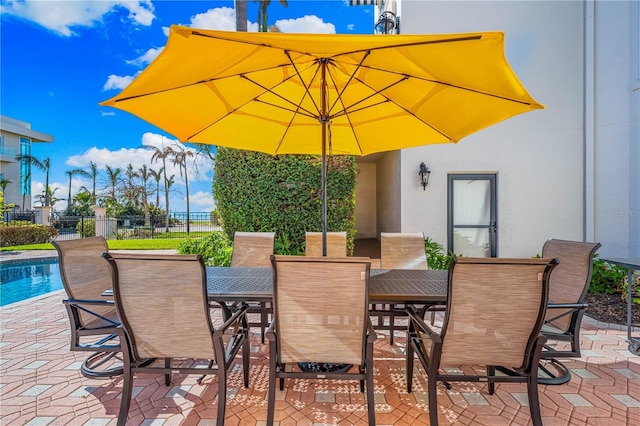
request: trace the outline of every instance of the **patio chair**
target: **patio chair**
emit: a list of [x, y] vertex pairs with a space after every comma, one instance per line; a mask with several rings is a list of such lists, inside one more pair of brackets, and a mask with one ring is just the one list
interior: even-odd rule
[[67, 296], [63, 301], [67, 311], [71, 330], [70, 351], [88, 351], [93, 352], [81, 365], [80, 370], [83, 375], [92, 378], [109, 377], [122, 374], [121, 346], [115, 331], [120, 325], [113, 299], [103, 296], [104, 291], [111, 289], [112, 284], [110, 268], [101, 255], [109, 250], [106, 241], [103, 237], [93, 237], [72, 240], [52, 242], [58, 254], [61, 279]]
[[[383, 233], [381, 235], [381, 254], [380, 265], [381, 269], [411, 269], [424, 270], [428, 269], [427, 259], [425, 249], [425, 238], [423, 232], [413, 233]], [[393, 345], [394, 339], [394, 333], [396, 329], [395, 322], [395, 317], [403, 317], [407, 315], [403, 305], [391, 304], [389, 305], [378, 305], [374, 306], [375, 315], [378, 319], [376, 328], [381, 329], [388, 329], [390, 334], [390, 344]], [[385, 318], [388, 318], [388, 325], [385, 325]]]
[[[121, 341], [125, 341], [128, 347], [124, 351], [124, 376], [122, 400], [118, 418], [118, 425], [125, 425], [132, 397], [134, 373], [165, 374], [165, 385], [170, 385], [171, 374], [211, 374], [217, 376], [218, 392], [217, 424], [224, 425], [227, 384], [226, 375], [238, 352], [242, 350], [244, 386], [248, 388], [249, 376], [249, 354], [250, 350], [246, 317], [246, 306], [239, 309], [218, 328], [214, 328], [211, 319], [207, 295], [205, 267], [200, 255], [108, 254], [104, 254], [112, 268], [114, 298], [122, 326], [119, 330]], [[210, 360], [206, 368], [192, 366], [194, 359]], [[156, 359], [155, 363], [145, 366], [145, 359]]]
[[[570, 371], [557, 358], [580, 357], [580, 329], [583, 316], [588, 306], [585, 301], [591, 279], [594, 255], [601, 243], [595, 243], [554, 239], [550, 239], [543, 245], [542, 256], [546, 258], [557, 258], [560, 262], [551, 275], [549, 285], [549, 303], [541, 333], [547, 338], [542, 355], [543, 361], [540, 366], [542, 375], [539, 381], [545, 384], [562, 384], [568, 382], [571, 377]], [[559, 346], [560, 342], [569, 342], [569, 348], [563, 348], [566, 344]]]
[[[369, 425], [375, 425], [375, 406], [373, 389], [373, 346], [376, 336], [368, 315], [368, 281], [371, 263], [368, 258], [347, 257], [341, 258], [294, 256], [273, 256], [274, 284], [274, 318], [267, 332], [269, 344], [269, 378], [267, 424], [273, 425], [276, 394], [276, 379], [280, 379], [279, 388], [284, 390], [284, 378], [358, 380], [363, 393], [365, 380]], [[353, 364], [358, 372], [350, 372], [354, 367], [346, 371], [301, 371], [294, 366], [299, 362], [308, 363]], [[308, 285], [300, 286], [301, 279]]]
[[[327, 257], [347, 257], [347, 232], [327, 232]], [[322, 256], [322, 232], [305, 232], [305, 255], [318, 257]]]
[[[437, 382], [444, 381], [448, 388], [451, 381], [476, 382], [488, 382], [489, 395], [494, 393], [496, 382], [526, 382], [531, 416], [534, 425], [542, 425], [539, 402], [537, 371], [543, 345], [546, 340], [540, 333], [548, 300], [548, 285], [550, 273], [558, 262], [548, 259], [458, 258], [453, 260], [449, 272], [448, 294], [444, 320], [440, 332], [427, 324], [411, 307], [407, 308], [410, 320], [407, 335], [406, 368], [408, 393], [412, 391], [414, 364], [414, 353], [427, 374], [430, 424], [438, 425]], [[456, 372], [448, 373], [446, 367], [476, 366], [472, 369], [465, 367], [462, 374]], [[477, 366], [486, 366], [485, 374]], [[495, 375], [497, 369], [504, 375]]]
[[[237, 232], [234, 234], [233, 249], [231, 267], [258, 267], [271, 268], [271, 263], [270, 257], [274, 251], [275, 232]], [[259, 327], [261, 331], [261, 342], [265, 343], [265, 331], [269, 324], [269, 316], [272, 311], [271, 304], [267, 302], [248, 302], [249, 309], [247, 313], [254, 314], [258, 314], [260, 318], [259, 322], [249, 322], [249, 327]], [[236, 310], [238, 304], [233, 304], [228, 307], [232, 312]]]

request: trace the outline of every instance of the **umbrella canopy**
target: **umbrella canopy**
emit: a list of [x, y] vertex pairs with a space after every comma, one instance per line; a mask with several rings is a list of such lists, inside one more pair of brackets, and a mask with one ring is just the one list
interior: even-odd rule
[[[122, 93], [100, 104], [126, 110], [175, 136], [182, 142], [204, 143], [271, 154], [295, 154], [340, 155], [362, 155], [435, 143], [456, 142], [467, 135], [518, 114], [543, 107], [529, 95], [505, 59], [502, 32], [488, 32], [438, 35], [347, 35], [226, 32], [172, 26], [167, 47]], [[323, 166], [323, 200], [325, 196], [326, 170]], [[323, 202], [323, 228], [326, 224], [326, 206]]]

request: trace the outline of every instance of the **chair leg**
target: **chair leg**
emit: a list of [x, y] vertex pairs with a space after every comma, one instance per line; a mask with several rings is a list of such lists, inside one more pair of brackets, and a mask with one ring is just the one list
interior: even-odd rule
[[249, 387], [249, 373], [250, 365], [249, 367], [250, 359], [250, 341], [247, 332], [244, 337], [242, 352], [243, 364], [244, 387], [247, 388]]
[[367, 406], [368, 414], [369, 426], [375, 426], [375, 403], [373, 379], [373, 354], [371, 353], [365, 358], [366, 378]]
[[406, 350], [406, 363], [405, 370], [406, 368], [407, 391], [409, 393], [413, 392], [412, 391], [413, 371], [414, 367], [414, 354], [413, 343], [411, 339], [410, 333], [407, 333]]
[[224, 425], [226, 404], [226, 394], [227, 390], [226, 381], [226, 373], [225, 369], [219, 366], [216, 374], [218, 381], [218, 401], [217, 418], [216, 425]]
[[[274, 421], [275, 403], [276, 371], [277, 365], [275, 361], [275, 350], [270, 350], [270, 360], [268, 394], [267, 426], [272, 426]], [[281, 391], [283, 385], [283, 381], [284, 380], [280, 379]], [[269, 344], [273, 344], [272, 340]]]
[[541, 426], [542, 424], [540, 408], [538, 389], [538, 383], [536, 371], [534, 370], [531, 375], [528, 376], [527, 386], [528, 388], [528, 398], [532, 422], [534, 426]]
[[125, 366], [123, 385], [122, 397], [121, 402], [117, 424], [119, 426], [125, 426], [126, 424], [128, 413], [130, 406], [132, 395], [133, 374], [131, 370], [130, 365]]
[[437, 392], [436, 386], [437, 382], [436, 372], [431, 373], [427, 373], [428, 383], [428, 392], [429, 408], [430, 424], [433, 426], [438, 426], [438, 415]]
[[[166, 373], [165, 376], [165, 384], [166, 386], [170, 386], [171, 384], [171, 375], [170, 373]], [[165, 358], [165, 368], [169, 369], [171, 366], [172, 359], [170, 358]]]
[[495, 375], [495, 366], [487, 366], [488, 386], [488, 391], [490, 395], [493, 395], [495, 391], [495, 381], [490, 378]]

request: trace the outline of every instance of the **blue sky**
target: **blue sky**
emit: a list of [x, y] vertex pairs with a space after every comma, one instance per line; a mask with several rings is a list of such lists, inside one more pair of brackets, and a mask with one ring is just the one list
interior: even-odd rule
[[[106, 107], [100, 107], [98, 103], [115, 95], [155, 58], [165, 44], [169, 26], [175, 24], [222, 30], [235, 30], [234, 1], [212, 1], [166, 0], [160, 1], [0, 0], [1, 25], [0, 30], [0, 111], [3, 115], [31, 123], [32, 129], [55, 136], [54, 143], [35, 143], [31, 154], [42, 160], [48, 157], [51, 161], [50, 186], [58, 189], [54, 196], [65, 199], [55, 205], [56, 210], [65, 209], [69, 183], [67, 171], [78, 168], [87, 169], [92, 160], [103, 170], [105, 165], [125, 169], [130, 162], [136, 170], [144, 164], [157, 170], [161, 166], [150, 162], [150, 152], [141, 146], [176, 143], [175, 138], [157, 128], [127, 113]], [[373, 30], [373, 6], [349, 6], [347, 0], [288, 0], [288, 7], [283, 7], [278, 0], [273, 0], [268, 10], [269, 25], [275, 24], [284, 32], [372, 34]], [[190, 169], [189, 180], [191, 211], [210, 211], [214, 206], [211, 194], [211, 165], [203, 162]], [[183, 180], [177, 168], [169, 173], [175, 175], [175, 192], [171, 195], [170, 211], [186, 211]], [[43, 193], [45, 174], [34, 168], [32, 172], [32, 194]], [[248, 30], [257, 31], [257, 3], [248, 0]], [[91, 187], [89, 180], [73, 177], [72, 188], [74, 193], [82, 186]]]

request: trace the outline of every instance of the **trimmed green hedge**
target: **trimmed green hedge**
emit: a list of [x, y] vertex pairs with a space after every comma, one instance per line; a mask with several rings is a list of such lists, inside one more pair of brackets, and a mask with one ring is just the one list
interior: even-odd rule
[[36, 225], [30, 224], [28, 225], [18, 225], [0, 226], [0, 245], [3, 247], [33, 244], [47, 243], [52, 241], [54, 237], [58, 235], [58, 231], [53, 226]]
[[[319, 157], [303, 155], [285, 155], [274, 157], [266, 154], [218, 147], [216, 155], [213, 186], [213, 192], [223, 230], [231, 241], [236, 231], [253, 232], [276, 231], [276, 254], [300, 254], [304, 252], [305, 231], [321, 231], [322, 200], [321, 191], [321, 162]], [[327, 231], [346, 231], [348, 235], [348, 251], [352, 254], [355, 231], [355, 204], [356, 164], [353, 156], [334, 156], [328, 158], [328, 200], [327, 204], [328, 222]]]

